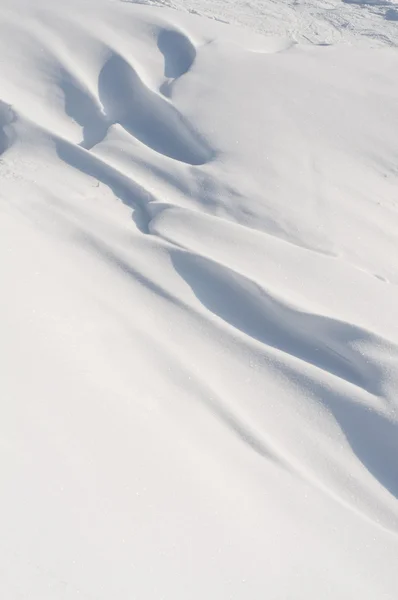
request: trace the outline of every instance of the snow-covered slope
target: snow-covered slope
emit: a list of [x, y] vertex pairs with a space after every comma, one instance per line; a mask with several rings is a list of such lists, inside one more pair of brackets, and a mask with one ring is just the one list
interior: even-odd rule
[[[299, 24], [309, 9], [282, 2], [247, 3], [257, 30], [275, 33], [271, 38], [189, 13], [211, 11], [205, 0], [187, 0], [181, 10], [107, 0], [74, 0], [61, 4], [45, 0], [0, 0], [0, 304], [1, 476], [0, 513], [0, 597], [42, 600], [176, 599], [396, 599], [398, 587], [398, 263], [398, 57], [393, 38], [394, 19], [381, 23], [376, 7], [344, 5], [338, 11], [365, 11], [380, 42], [383, 28], [387, 31], [383, 48], [357, 29], [358, 44], [306, 45], [301, 24], [292, 33], [283, 9], [295, 12]], [[211, 17], [223, 6], [229, 20], [243, 23], [238, 3], [214, 3]], [[280, 13], [279, 21], [257, 20], [258, 9]]]
[[226, 23], [238, 24], [260, 33], [270, 35], [284, 35], [298, 42], [321, 44], [347, 43], [364, 46], [398, 46], [398, 0], [121, 0], [127, 2], [174, 8], [189, 13], [200, 15]]

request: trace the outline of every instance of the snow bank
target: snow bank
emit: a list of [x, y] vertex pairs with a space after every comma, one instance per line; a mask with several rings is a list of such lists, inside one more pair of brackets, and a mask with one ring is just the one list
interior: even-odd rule
[[278, 37], [267, 37], [183, 12], [124, 2], [77, 0], [59, 6], [47, 1], [2, 0], [0, 11], [0, 109], [1, 421], [0, 589], [4, 598], [65, 599], [243, 599], [395, 599], [398, 582], [398, 420], [398, 275], [397, 260], [398, 55], [393, 47], [303, 45], [288, 39], [282, 22]]

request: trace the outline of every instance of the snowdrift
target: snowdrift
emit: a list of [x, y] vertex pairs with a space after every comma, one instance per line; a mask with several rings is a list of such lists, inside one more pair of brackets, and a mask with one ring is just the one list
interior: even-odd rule
[[3, 598], [108, 600], [112, 598], [167, 599], [396, 599], [398, 587], [398, 260], [398, 53], [392, 45], [306, 45], [286, 36], [268, 37], [184, 12], [126, 2], [75, 0], [65, 3], [0, 1], [0, 116], [1, 416], [0, 591]]

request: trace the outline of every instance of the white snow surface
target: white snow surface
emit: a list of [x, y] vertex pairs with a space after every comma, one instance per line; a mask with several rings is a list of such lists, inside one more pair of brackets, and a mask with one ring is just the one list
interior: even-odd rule
[[398, 8], [394, 2], [177, 0], [136, 3], [113, 0], [0, 0], [0, 394], [0, 597], [6, 600], [319, 600], [395, 600], [398, 596], [398, 50]]

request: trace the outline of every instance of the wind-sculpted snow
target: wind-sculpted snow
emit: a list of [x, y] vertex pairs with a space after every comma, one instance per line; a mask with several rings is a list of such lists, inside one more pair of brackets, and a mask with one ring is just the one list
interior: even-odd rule
[[[396, 256], [398, 237], [398, 58], [393, 42], [394, 3], [349, 3], [313, 8], [313, 18], [303, 27], [309, 4], [283, 2], [209, 3], [205, 0], [134, 2], [75, 0], [63, 5], [45, 0], [0, 0], [0, 219], [1, 311], [0, 363], [1, 421], [0, 597], [56, 600], [164, 599], [395, 599], [398, 587], [398, 271]], [[350, 26], [338, 28], [343, 14], [375, 24], [372, 32]], [[251, 25], [271, 38], [220, 23], [216, 19]]]

